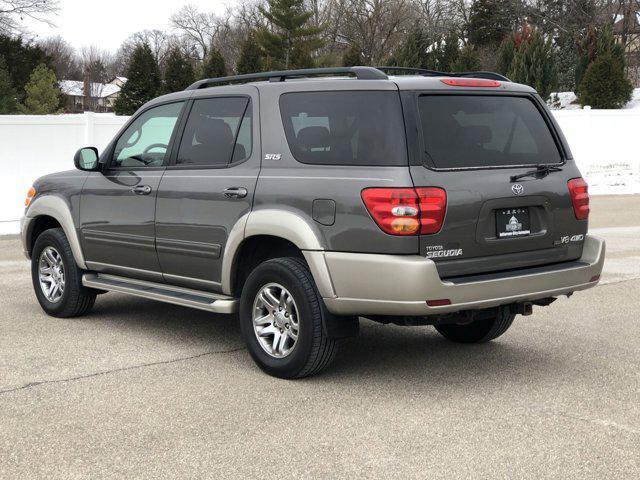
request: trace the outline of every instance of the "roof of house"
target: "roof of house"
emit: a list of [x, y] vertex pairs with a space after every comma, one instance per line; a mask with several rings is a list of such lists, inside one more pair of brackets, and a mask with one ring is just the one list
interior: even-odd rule
[[[96, 98], [106, 98], [120, 92], [121, 88], [114, 84], [91, 83], [91, 97]], [[59, 87], [64, 95], [84, 97], [84, 81], [68, 80], [61, 80], [59, 83]]]
[[615, 34], [623, 34], [626, 28], [628, 34], [640, 34], [640, 6], [634, 5], [630, 5], [625, 8], [617, 4], [613, 4], [607, 9], [605, 9], [605, 15], [610, 15], [613, 22], [613, 30]]

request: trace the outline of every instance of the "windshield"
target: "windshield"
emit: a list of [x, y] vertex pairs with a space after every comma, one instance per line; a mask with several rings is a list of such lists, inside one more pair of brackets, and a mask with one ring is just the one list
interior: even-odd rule
[[540, 112], [530, 99], [522, 97], [465, 95], [421, 95], [418, 100], [419, 110], [424, 141], [426, 162], [436, 168], [468, 168], [552, 164], [559, 164], [562, 160], [550, 130]]

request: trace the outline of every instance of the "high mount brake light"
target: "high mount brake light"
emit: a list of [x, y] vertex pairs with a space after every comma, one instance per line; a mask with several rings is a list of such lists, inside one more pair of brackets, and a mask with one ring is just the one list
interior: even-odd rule
[[449, 86], [466, 87], [486, 87], [493, 88], [500, 87], [501, 83], [499, 81], [483, 79], [476, 79], [454, 78], [448, 78], [446, 79], [442, 79], [441, 82]]
[[576, 219], [581, 220], [587, 220], [590, 212], [589, 203], [590, 200], [588, 190], [588, 184], [581, 178], [575, 178], [568, 181], [567, 185], [569, 190]]
[[405, 236], [419, 234], [433, 234], [439, 232], [442, 227], [446, 208], [446, 193], [443, 189], [435, 187], [421, 187], [417, 188], [366, 188], [361, 193], [362, 199], [368, 211], [378, 226], [387, 234]]

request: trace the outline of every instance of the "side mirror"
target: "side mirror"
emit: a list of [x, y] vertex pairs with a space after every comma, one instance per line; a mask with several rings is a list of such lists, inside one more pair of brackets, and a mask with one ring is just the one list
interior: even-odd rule
[[74, 157], [74, 163], [76, 168], [83, 171], [96, 171], [99, 169], [99, 165], [98, 161], [99, 159], [98, 150], [94, 147], [86, 147], [78, 150]]

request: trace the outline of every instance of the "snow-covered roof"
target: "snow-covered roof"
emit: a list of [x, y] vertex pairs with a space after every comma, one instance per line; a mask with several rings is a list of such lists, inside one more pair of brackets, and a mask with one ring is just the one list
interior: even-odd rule
[[[112, 84], [91, 83], [91, 97], [96, 98], [105, 98], [113, 95], [119, 93], [121, 89], [118, 85]], [[59, 87], [64, 95], [83, 97], [84, 95], [84, 81], [68, 80], [61, 80], [59, 83]]]

